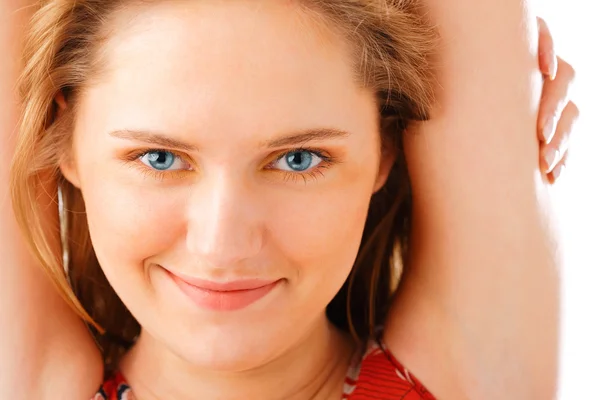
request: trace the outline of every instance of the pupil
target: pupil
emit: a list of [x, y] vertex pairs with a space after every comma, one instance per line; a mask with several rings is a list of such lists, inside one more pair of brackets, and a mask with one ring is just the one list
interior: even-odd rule
[[172, 165], [174, 161], [175, 157], [171, 153], [162, 151], [160, 152], [153, 152], [148, 154], [148, 159], [152, 167], [159, 170], [164, 170], [169, 169]]
[[291, 169], [298, 171], [302, 171], [308, 169], [312, 161], [312, 156], [310, 152], [302, 151], [298, 151], [289, 154], [287, 158], [287, 162]]

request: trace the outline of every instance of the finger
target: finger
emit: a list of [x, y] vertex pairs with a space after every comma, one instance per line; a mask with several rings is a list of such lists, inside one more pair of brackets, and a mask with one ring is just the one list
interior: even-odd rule
[[539, 139], [545, 143], [549, 143], [553, 136], [559, 119], [564, 109], [568, 102], [570, 89], [575, 79], [575, 72], [572, 66], [558, 57], [559, 67], [556, 79], [545, 82], [542, 94], [542, 100], [539, 113], [538, 122]]
[[549, 144], [545, 145], [541, 153], [543, 157], [542, 163], [544, 171], [548, 173], [554, 169], [564, 157], [568, 150], [569, 141], [575, 125], [579, 117], [579, 109], [573, 102], [569, 102], [565, 108], [559, 121], [557, 126], [556, 133]]
[[568, 159], [569, 152], [567, 151], [559, 162], [552, 171], [552, 172], [548, 174], [548, 179], [551, 184], [554, 184], [559, 178], [563, 173], [566, 167]]
[[556, 76], [558, 67], [558, 62], [555, 51], [553, 38], [546, 22], [542, 18], [538, 17], [537, 19], [539, 36], [538, 49], [539, 63], [541, 72], [551, 80], [554, 80]]

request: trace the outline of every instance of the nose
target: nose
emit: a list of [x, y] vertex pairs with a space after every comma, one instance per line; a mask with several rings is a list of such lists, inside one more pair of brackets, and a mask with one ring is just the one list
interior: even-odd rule
[[189, 251], [208, 267], [218, 269], [232, 267], [254, 257], [259, 254], [263, 246], [264, 224], [261, 217], [260, 204], [260, 192], [249, 187], [238, 180], [221, 176], [209, 182], [205, 182], [192, 194], [188, 207], [188, 225], [186, 243]]

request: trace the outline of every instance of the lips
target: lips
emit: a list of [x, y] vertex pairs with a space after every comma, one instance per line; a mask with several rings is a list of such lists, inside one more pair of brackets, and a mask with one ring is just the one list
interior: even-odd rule
[[178, 287], [199, 307], [215, 311], [233, 311], [245, 308], [269, 294], [282, 280], [269, 280], [255, 279], [239, 280], [222, 283], [195, 278], [169, 272], [169, 274]]

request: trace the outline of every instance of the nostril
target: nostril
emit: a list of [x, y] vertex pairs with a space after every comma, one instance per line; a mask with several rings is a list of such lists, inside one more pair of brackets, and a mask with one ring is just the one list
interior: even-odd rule
[[233, 223], [231, 227], [225, 227], [222, 225], [212, 228], [206, 225], [194, 226], [189, 228], [186, 240], [189, 252], [214, 267], [226, 267], [257, 256], [261, 251], [263, 244], [263, 236], [259, 230], [252, 226]]
[[263, 234], [265, 221], [261, 218], [260, 204], [265, 203], [255, 197], [258, 192], [250, 189], [234, 175], [226, 175], [221, 174], [208, 179], [189, 200], [188, 207], [187, 235], [186, 239], [189, 252], [215, 267], [226, 267], [256, 256], [261, 250], [263, 246]]

